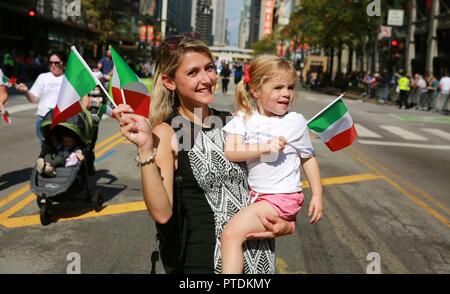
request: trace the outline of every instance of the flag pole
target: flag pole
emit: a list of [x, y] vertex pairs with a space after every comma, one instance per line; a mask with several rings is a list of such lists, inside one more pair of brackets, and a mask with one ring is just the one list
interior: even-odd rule
[[114, 106], [115, 107], [117, 107], [116, 103], [114, 101], [110, 96], [96, 76], [93, 73], [90, 68], [85, 61], [81, 56], [74, 45], [73, 47], [72, 45], [71, 49], [76, 55], [82, 63], [86, 69], [90, 74], [97, 84], [102, 90], [106, 95], [107, 97]]
[[323, 109], [312, 118], [309, 120], [308, 120], [306, 124], [308, 124], [312, 121], [318, 116], [328, 109], [329, 108], [340, 99], [345, 95], [345, 92], [343, 93], [332, 102]]

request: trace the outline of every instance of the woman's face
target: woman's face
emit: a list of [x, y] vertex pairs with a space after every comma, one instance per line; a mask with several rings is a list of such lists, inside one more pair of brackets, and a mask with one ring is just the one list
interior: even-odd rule
[[49, 60], [49, 64], [50, 72], [55, 76], [59, 76], [63, 74], [64, 74], [64, 65], [61, 59], [56, 55], [51, 55]]
[[177, 94], [184, 105], [201, 106], [207, 105], [213, 102], [214, 87], [216, 82], [216, 72], [213, 61], [205, 54], [194, 52], [188, 52], [183, 57], [173, 79]]

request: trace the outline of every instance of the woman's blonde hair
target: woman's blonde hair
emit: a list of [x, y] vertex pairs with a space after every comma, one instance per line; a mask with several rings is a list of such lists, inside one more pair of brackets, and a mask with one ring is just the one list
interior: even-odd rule
[[166, 120], [179, 104], [178, 98], [175, 92], [172, 93], [163, 85], [162, 76], [166, 75], [173, 79], [175, 78], [175, 74], [182, 61], [182, 59], [187, 52], [195, 52], [207, 55], [213, 62], [213, 57], [211, 52], [205, 43], [202, 42], [202, 41], [180, 36], [178, 42], [174, 43], [167, 42], [167, 40], [161, 44], [157, 57], [157, 61], [153, 87], [151, 95], [151, 102], [149, 119], [152, 126], [155, 126]]
[[251, 61], [248, 66], [248, 75], [250, 79], [249, 83], [244, 83], [245, 79], [245, 72], [244, 77], [238, 84], [236, 90], [235, 101], [239, 109], [244, 112], [244, 116], [247, 117], [251, 114], [254, 108], [253, 104], [254, 98], [250, 91], [259, 91], [267, 80], [274, 78], [287, 77], [292, 77], [295, 85], [294, 90], [294, 98], [290, 102], [290, 106], [298, 93], [300, 86], [297, 76], [296, 70], [293, 64], [287, 60], [281, 57], [273, 55], [260, 55]]

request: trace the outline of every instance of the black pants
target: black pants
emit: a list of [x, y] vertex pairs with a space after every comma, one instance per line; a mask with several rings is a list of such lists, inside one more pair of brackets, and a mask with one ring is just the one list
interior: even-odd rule
[[406, 109], [408, 107], [408, 103], [409, 91], [400, 90], [399, 97], [399, 102], [398, 107], [400, 108], [404, 105]]
[[227, 93], [228, 89], [228, 87], [229, 79], [222, 79], [222, 91], [223, 93]]

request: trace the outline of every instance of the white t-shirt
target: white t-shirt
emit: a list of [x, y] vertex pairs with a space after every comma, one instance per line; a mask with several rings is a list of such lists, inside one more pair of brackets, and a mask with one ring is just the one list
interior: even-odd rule
[[274, 116], [272, 117], [262, 116], [256, 111], [249, 117], [245, 121], [243, 112], [239, 111], [233, 119], [224, 127], [224, 131], [230, 134], [235, 134], [244, 136], [244, 142], [248, 144], [254, 144], [266, 142], [270, 140], [274, 137], [285, 137], [288, 143], [283, 151], [276, 156], [264, 155], [257, 159], [246, 162], [249, 172], [248, 181], [250, 188], [259, 193], [275, 194], [282, 193], [292, 193], [301, 191], [300, 158], [308, 158], [313, 156], [314, 152], [306, 125], [306, 121], [302, 115], [294, 112], [289, 112], [285, 115], [281, 117]]
[[450, 77], [446, 76], [444, 77], [442, 77], [439, 83], [439, 84], [442, 94], [449, 94], [450, 92]]
[[47, 72], [39, 75], [35, 82], [30, 90], [31, 93], [39, 98], [39, 101], [37, 113], [40, 116], [44, 116], [52, 109], [56, 106], [57, 101], [64, 75], [61, 75], [57, 77], [52, 74], [51, 72]]

